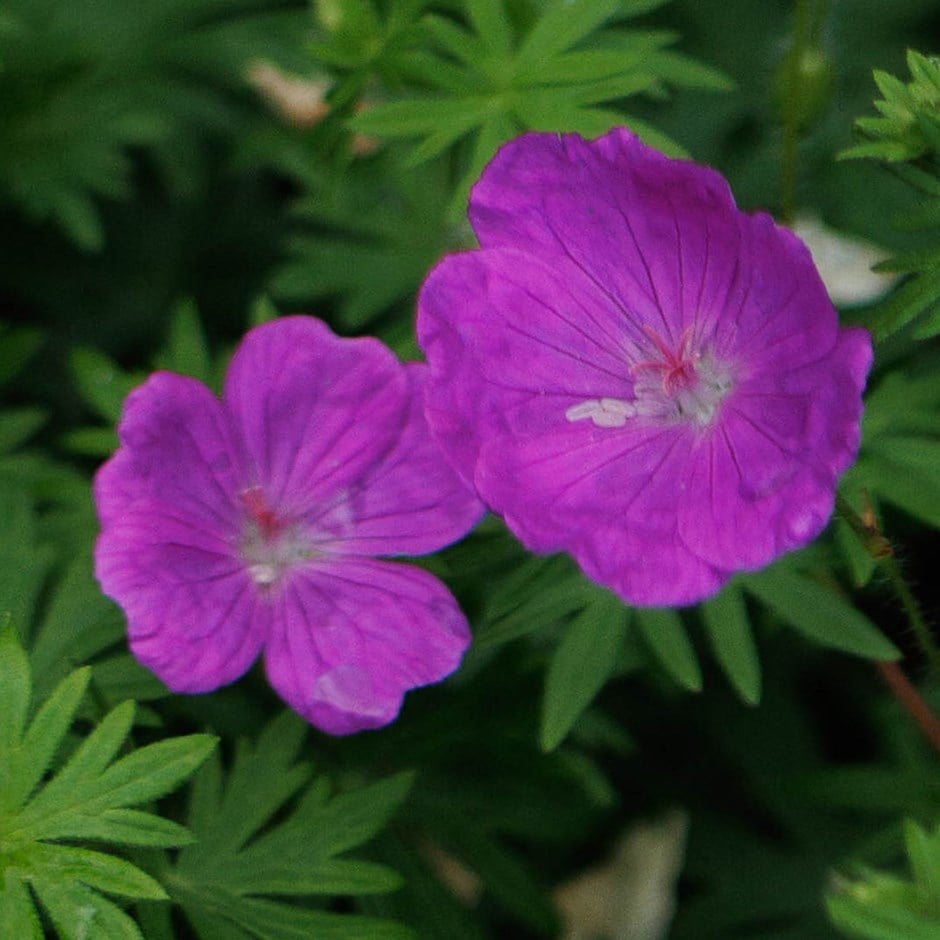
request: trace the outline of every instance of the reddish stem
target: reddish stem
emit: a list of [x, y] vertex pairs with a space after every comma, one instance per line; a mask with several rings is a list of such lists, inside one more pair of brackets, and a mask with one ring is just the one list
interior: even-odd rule
[[897, 664], [892, 662], [877, 662], [877, 667], [883, 679], [901, 705], [909, 714], [935, 751], [940, 755], [940, 722], [917, 690]]

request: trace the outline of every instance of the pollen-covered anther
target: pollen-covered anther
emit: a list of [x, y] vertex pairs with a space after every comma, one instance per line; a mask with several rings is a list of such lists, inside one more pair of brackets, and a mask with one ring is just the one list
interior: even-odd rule
[[598, 427], [623, 427], [629, 418], [634, 417], [637, 413], [636, 407], [630, 402], [613, 398], [590, 399], [567, 408], [565, 414], [566, 419], [571, 422], [589, 419]]

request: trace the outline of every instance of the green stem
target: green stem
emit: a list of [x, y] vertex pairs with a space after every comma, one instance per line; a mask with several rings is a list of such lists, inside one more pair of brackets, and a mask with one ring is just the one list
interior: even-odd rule
[[810, 39], [810, 0], [796, 0], [791, 46], [786, 58], [789, 64], [787, 77], [784, 83], [784, 99], [781, 103], [783, 122], [782, 185], [781, 211], [782, 223], [792, 225], [795, 215], [799, 149], [798, 109], [796, 105], [796, 97], [799, 93], [800, 65]]
[[924, 618], [913, 594], [902, 574], [887, 539], [875, 525], [864, 520], [840, 493], [836, 495], [836, 508], [852, 529], [865, 550], [881, 569], [888, 579], [905, 612], [912, 632], [932, 671], [940, 679], [940, 651]]
[[880, 560], [880, 565], [887, 576], [907, 615], [910, 626], [933, 672], [940, 678], [940, 651], [922, 614], [910, 588], [900, 571], [894, 556], [890, 555]]
[[796, 191], [798, 156], [798, 136], [794, 123], [788, 121], [784, 126], [783, 135], [783, 164], [781, 214], [781, 222], [787, 226], [792, 226], [795, 218]]

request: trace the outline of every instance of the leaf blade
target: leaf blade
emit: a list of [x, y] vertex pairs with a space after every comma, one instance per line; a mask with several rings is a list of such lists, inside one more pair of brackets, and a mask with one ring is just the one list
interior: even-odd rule
[[624, 641], [628, 625], [628, 612], [620, 600], [605, 592], [599, 594], [596, 602], [589, 605], [571, 620], [550, 662], [546, 677], [543, 699], [540, 734], [540, 745], [543, 751], [553, 751], [566, 736], [582, 713], [590, 704], [610, 677], [616, 664], [616, 653]]
[[702, 674], [694, 648], [677, 612], [671, 609], [654, 609], [650, 608], [638, 612], [635, 622], [643, 639], [655, 658], [669, 675], [683, 687], [690, 691], [697, 692], [701, 690], [703, 681]]
[[714, 654], [730, 682], [745, 702], [755, 705], [760, 701], [761, 689], [760, 663], [744, 603], [743, 595], [737, 585], [733, 583], [726, 586], [718, 595], [702, 604], [700, 608]]
[[756, 575], [748, 575], [742, 579], [743, 586], [769, 607], [785, 622], [806, 636], [832, 648], [877, 660], [892, 661], [900, 657], [900, 652], [865, 615], [824, 586], [778, 564]]

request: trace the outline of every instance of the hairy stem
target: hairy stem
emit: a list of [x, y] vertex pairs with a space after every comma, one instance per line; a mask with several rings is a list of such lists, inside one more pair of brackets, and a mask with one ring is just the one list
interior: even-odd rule
[[936, 676], [940, 679], [940, 651], [922, 614], [912, 591], [902, 575], [889, 543], [874, 520], [863, 519], [841, 494], [836, 495], [836, 508], [849, 525], [865, 550], [872, 558], [886, 576], [903, 608], [912, 632], [930, 668]]
[[911, 682], [896, 663], [880, 662], [877, 667], [883, 679], [901, 705], [909, 714], [925, 738], [936, 752], [940, 755], [940, 722]]

